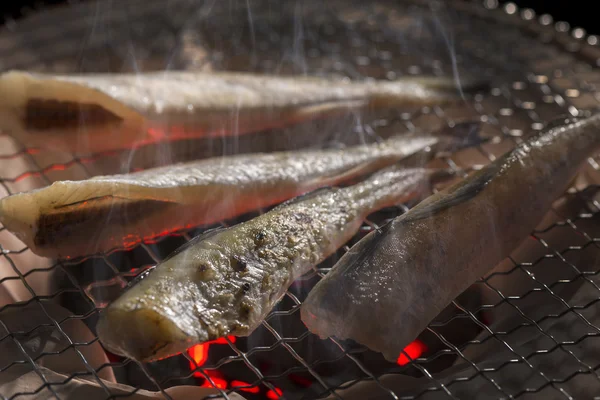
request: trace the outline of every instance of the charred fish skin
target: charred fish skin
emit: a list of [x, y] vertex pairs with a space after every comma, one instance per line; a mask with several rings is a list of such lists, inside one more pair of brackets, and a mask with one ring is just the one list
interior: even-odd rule
[[461, 90], [468, 93], [486, 87], [486, 82], [463, 79], [460, 85], [451, 77], [407, 77], [397, 81], [351, 82], [313, 77], [280, 77], [226, 72], [210, 73], [176, 71], [136, 74], [51, 75], [18, 71], [10, 71], [0, 75], [0, 115], [3, 129], [9, 130], [26, 144], [78, 152], [97, 152], [125, 149], [159, 141], [206, 137], [239, 135], [268, 129], [279, 128], [304, 121], [343, 114], [350, 110], [368, 107], [412, 107], [462, 101]]
[[195, 344], [229, 335], [247, 336], [259, 325], [295, 279], [332, 254], [357, 232], [367, 214], [379, 209], [423, 196], [430, 192], [432, 181], [449, 177], [445, 172], [418, 168], [404, 169], [400, 166], [392, 166], [378, 172], [358, 184], [344, 188], [324, 188], [289, 201], [250, 221], [221, 230], [212, 231], [193, 240], [155, 267], [153, 271], [133, 285], [103, 311], [97, 329], [101, 342], [112, 352], [143, 361], [149, 361], [176, 354]]
[[600, 113], [584, 119], [562, 120], [528, 140], [473, 175], [431, 196], [406, 213], [360, 240], [312, 290], [301, 307], [301, 318], [310, 331], [323, 338], [334, 336], [343, 339], [352, 339], [382, 354], [390, 361], [395, 361], [405, 346], [419, 334], [440, 311], [471, 284], [504, 258], [524, 240], [559, 196], [566, 190], [584, 161], [600, 148]]
[[430, 133], [420, 132], [393, 137], [383, 142], [353, 146], [345, 149], [313, 150], [259, 154], [250, 154], [215, 158], [151, 169], [130, 174], [96, 177], [82, 181], [59, 181], [45, 188], [13, 195], [0, 199], [0, 222], [10, 231], [16, 235], [36, 254], [54, 258], [72, 258], [132, 247], [143, 241], [180, 230], [214, 223], [281, 202], [320, 187], [336, 185], [396, 163], [411, 155], [420, 154], [430, 157], [439, 151], [454, 150], [474, 145], [483, 140], [479, 135], [480, 122], [468, 121]]

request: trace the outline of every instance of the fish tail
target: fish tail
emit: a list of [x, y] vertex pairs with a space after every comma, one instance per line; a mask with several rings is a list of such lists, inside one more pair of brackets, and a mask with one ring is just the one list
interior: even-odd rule
[[415, 83], [431, 89], [447, 91], [458, 91], [459, 89], [465, 92], [471, 93], [487, 89], [490, 87], [489, 81], [482, 78], [464, 77], [444, 77], [430, 76], [432, 77], [423, 76], [421, 77], [407, 78]]
[[448, 103], [460, 100], [467, 94], [471, 95], [489, 88], [489, 83], [487, 80], [474, 78], [436, 77], [419, 76], [417, 77], [404, 77], [398, 80], [389, 82], [381, 82], [374, 84], [371, 97], [371, 104], [380, 107], [391, 107], [411, 105], [418, 106], [430, 106]]

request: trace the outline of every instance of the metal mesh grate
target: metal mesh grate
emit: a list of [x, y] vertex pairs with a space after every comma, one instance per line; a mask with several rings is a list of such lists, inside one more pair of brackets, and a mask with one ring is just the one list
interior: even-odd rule
[[[453, 303], [419, 337], [428, 350], [416, 355], [407, 350], [406, 360], [417, 357], [413, 362], [393, 364], [356, 343], [320, 339], [309, 333], [299, 319], [299, 308], [311, 287], [321, 278], [349, 246], [297, 281], [259, 329], [247, 338], [228, 338], [225, 343], [211, 345], [206, 362], [191, 371], [189, 364], [198, 360], [189, 353], [143, 366], [114, 356], [110, 362], [92, 359], [90, 350], [99, 343], [95, 336], [86, 337], [70, 325], [82, 320], [93, 332], [99, 309], [118, 294], [124, 284], [208, 226], [141, 244], [132, 250], [92, 256], [84, 260], [53, 262], [35, 256], [7, 231], [0, 227], [0, 282], [5, 292], [0, 292], [0, 345], [11, 350], [6, 362], [0, 359], [0, 385], [11, 393], [2, 398], [69, 398], [64, 388], [84, 378], [96, 385], [101, 398], [149, 398], [144, 390], [159, 391], [165, 397], [179, 398], [169, 388], [184, 385], [216, 386], [223, 398], [238, 393], [246, 398], [501, 398], [589, 398], [600, 391], [598, 287], [598, 203], [594, 197], [599, 165], [591, 158], [580, 182], [515, 253]], [[597, 107], [600, 100], [594, 89], [600, 82], [598, 38], [509, 4], [500, 7], [495, 1], [427, 3], [423, 2], [304, 2], [296, 1], [170, 2], [133, 0], [126, 2], [90, 2], [35, 14], [18, 21], [7, 20], [0, 36], [1, 68], [62, 72], [139, 71], [183, 68], [346, 76], [352, 78], [394, 79], [404, 74], [461, 72], [488, 76], [494, 88], [459, 106], [426, 108], [412, 112], [357, 116], [335, 124], [320, 122], [282, 132], [270, 132], [238, 140], [151, 147], [134, 153], [96, 154], [78, 157], [25, 147], [5, 131], [0, 138], [0, 185], [4, 195], [47, 185], [54, 181], [134, 170], [176, 161], [240, 151], [273, 150], [332, 142], [373, 141], [399, 130], [426, 129], [465, 118], [480, 118], [491, 142], [438, 161], [452, 168], [485, 164], [554, 117]], [[371, 215], [351, 245], [376, 226], [408, 210], [400, 206]], [[45, 329], [61, 346], [53, 352], [29, 349], [24, 343]], [[57, 378], [41, 366], [52, 369], [51, 357], [69, 357], [76, 366]], [[27, 388], [10, 381], [29, 372], [36, 375]], [[322, 131], [317, 143], [306, 143], [307, 132]], [[134, 388], [116, 388], [106, 382], [116, 379]], [[30, 325], [15, 323], [15, 315], [27, 316]], [[66, 314], [56, 311], [55, 304], [69, 310]], [[224, 225], [252, 217], [248, 214]], [[506, 207], [518, 207], [519, 198]]]

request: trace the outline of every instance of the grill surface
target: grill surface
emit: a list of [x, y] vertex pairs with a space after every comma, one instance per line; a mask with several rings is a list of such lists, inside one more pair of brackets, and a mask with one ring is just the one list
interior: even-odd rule
[[[575, 115], [599, 106], [595, 85], [600, 83], [598, 39], [551, 18], [494, 1], [425, 3], [418, 0], [401, 2], [236, 1], [187, 1], [133, 0], [125, 2], [90, 2], [35, 13], [19, 21], [7, 20], [0, 36], [1, 68], [61, 72], [107, 72], [179, 69], [250, 71], [283, 74], [341, 75], [352, 78], [394, 79], [404, 74], [445, 73], [474, 74], [492, 79], [492, 89], [458, 106], [371, 115], [351, 115], [341, 121], [309, 123], [280, 132], [267, 132], [234, 140], [198, 141], [148, 147], [132, 152], [75, 156], [24, 147], [5, 132], [0, 137], [0, 185], [4, 195], [47, 185], [53, 181], [122, 172], [212, 155], [374, 141], [394, 132], [429, 128], [467, 118], [479, 118], [484, 124], [484, 134], [495, 138], [492, 142], [439, 161], [453, 168], [484, 164], [559, 115]], [[113, 371], [117, 380], [139, 390], [161, 391], [177, 385], [219, 385], [222, 397], [236, 392], [248, 399], [261, 398], [311, 399], [316, 398], [589, 398], [600, 393], [600, 327], [597, 241], [599, 236], [594, 193], [598, 164], [591, 158], [584, 182], [569, 193], [519, 250], [447, 308], [419, 338], [429, 349], [410, 364], [397, 365], [354, 343], [320, 339], [309, 333], [299, 319], [299, 307], [309, 291], [348, 247], [296, 282], [262, 327], [250, 336], [212, 345], [206, 362], [192, 373], [189, 367], [191, 356], [181, 355], [143, 366], [114, 356], [109, 364], [95, 365], [85, 350], [98, 345], [97, 338], [73, 337], [68, 323], [81, 320], [94, 332], [98, 311], [119, 293], [125, 283], [209, 226], [141, 244], [132, 250], [92, 256], [84, 260], [57, 263], [36, 257], [7, 231], [0, 227], [0, 281], [6, 290], [0, 294], [0, 345], [16, 349], [14, 359], [0, 360], [0, 385], [5, 389], [12, 369], [29, 367], [37, 373], [41, 384], [23, 391], [13, 388], [7, 398], [50, 398], [76, 377], [86, 377], [102, 387], [107, 397], [128, 397], [128, 392], [114, 392], [99, 381]], [[73, 353], [79, 367], [69, 370], [66, 381], [50, 382], [38, 365], [50, 366], [46, 352], [34, 356], [21, 345], [28, 336], [45, 329], [63, 342], [59, 356]], [[376, 226], [407, 210], [405, 206], [373, 214], [350, 245]], [[11, 324], [8, 312], [27, 314], [28, 327]], [[69, 310], [67, 316], [47, 311], [56, 303]], [[233, 388], [235, 381], [248, 382], [251, 387]], [[250, 218], [251, 214], [222, 224], [227, 225]], [[519, 198], [506, 207], [519, 207]]]

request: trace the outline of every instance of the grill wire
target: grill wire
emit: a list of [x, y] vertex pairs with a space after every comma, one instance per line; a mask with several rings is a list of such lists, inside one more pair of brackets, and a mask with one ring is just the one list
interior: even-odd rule
[[[18, 360], [0, 366], [0, 377], [19, 365], [29, 366], [40, 378], [44, 385], [1, 398], [22, 399], [37, 393], [47, 399], [76, 377], [87, 377], [105, 390], [107, 399], [130, 396], [114, 393], [100, 381], [101, 372], [112, 367], [118, 381], [133, 385], [132, 396], [142, 389], [163, 392], [167, 387], [198, 384], [195, 371], [214, 384], [212, 371], [223, 371], [229, 380], [241, 380], [261, 389], [259, 395], [229, 387], [219, 391], [227, 399], [234, 391], [248, 399], [265, 397], [299, 398], [589, 398], [600, 391], [600, 353], [596, 350], [600, 327], [596, 308], [600, 295], [597, 280], [597, 206], [591, 186], [571, 190], [564, 198], [577, 206], [575, 214], [556, 209], [553, 221], [526, 240], [532, 251], [519, 258], [514, 255], [502, 267], [472, 286], [465, 300], [458, 299], [449, 306], [450, 317], [435, 320], [423, 335], [431, 350], [404, 366], [385, 362], [382, 357], [357, 344], [330, 339], [322, 341], [308, 332], [299, 319], [299, 308], [310, 289], [349, 247], [371, 230], [409, 209], [408, 205], [372, 214], [351, 243], [291, 287], [286, 296], [258, 330], [249, 337], [210, 347], [209, 361], [192, 372], [187, 366], [193, 359], [186, 354], [144, 366], [119, 358], [96, 368], [85, 358], [84, 349], [98, 342], [96, 337], [83, 343], [70, 338], [64, 324], [72, 320], [83, 320], [93, 332], [99, 309], [117, 294], [124, 284], [207, 227], [173, 235], [109, 254], [46, 264], [0, 228], [3, 273], [0, 283], [18, 294], [19, 302], [0, 307], [0, 345], [11, 343], [19, 349]], [[6, 20], [0, 39], [1, 68], [60, 72], [77, 71], [91, 72], [187, 68], [224, 70], [345, 75], [352, 79], [367, 77], [392, 80], [404, 74], [468, 72], [492, 78], [492, 89], [470, 100], [470, 107], [433, 107], [410, 112], [391, 112], [383, 116], [352, 118], [347, 125], [353, 136], [370, 142], [397, 130], [426, 129], [437, 124], [450, 124], [468, 114], [484, 122], [483, 131], [495, 140], [468, 151], [462, 159], [453, 155], [440, 161], [459, 172], [462, 164], [482, 165], [559, 115], [574, 115], [599, 106], [595, 86], [600, 83], [598, 39], [546, 15], [536, 16], [532, 11], [490, 1], [430, 3], [381, 1], [368, 3], [268, 2], [171, 2], [135, 1], [125, 2], [95, 2], [71, 5], [69, 10], [34, 14], [23, 20]], [[81, 179], [102, 173], [112, 173], [206, 155], [225, 154], [257, 145], [250, 139], [212, 143], [209, 150], [185, 146], [127, 154], [61, 155], [25, 147], [7, 132], [2, 132], [0, 184], [6, 194], [43, 186], [61, 179]], [[17, 332], [1, 317], [6, 311], [38, 306], [49, 322], [42, 325], [53, 330], [69, 343], [59, 353], [73, 350], [82, 362], [80, 370], [71, 372], [65, 382], [50, 382], [37, 364], [49, 353], [31, 357], [19, 340], [39, 328]], [[73, 314], [59, 320], [47, 310], [48, 302], [58, 302]], [[325, 122], [304, 129], [329, 129], [329, 140], [344, 142]], [[311, 387], [292, 386], [288, 381], [291, 374], [309, 381]], [[40, 294], [34, 280], [61, 284]], [[585, 170], [592, 183], [599, 165], [592, 158]], [[449, 337], [458, 332], [473, 332], [466, 341], [457, 343]], [[284, 132], [285, 143], [270, 143], [269, 151], [293, 142], [292, 134]], [[251, 217], [247, 215], [220, 225], [226, 226]], [[547, 276], [547, 271], [558, 266], [559, 275]], [[204, 52], [196, 46], [199, 41], [212, 51]], [[519, 207], [518, 195], [507, 207]], [[564, 289], [576, 285], [574, 293]]]

